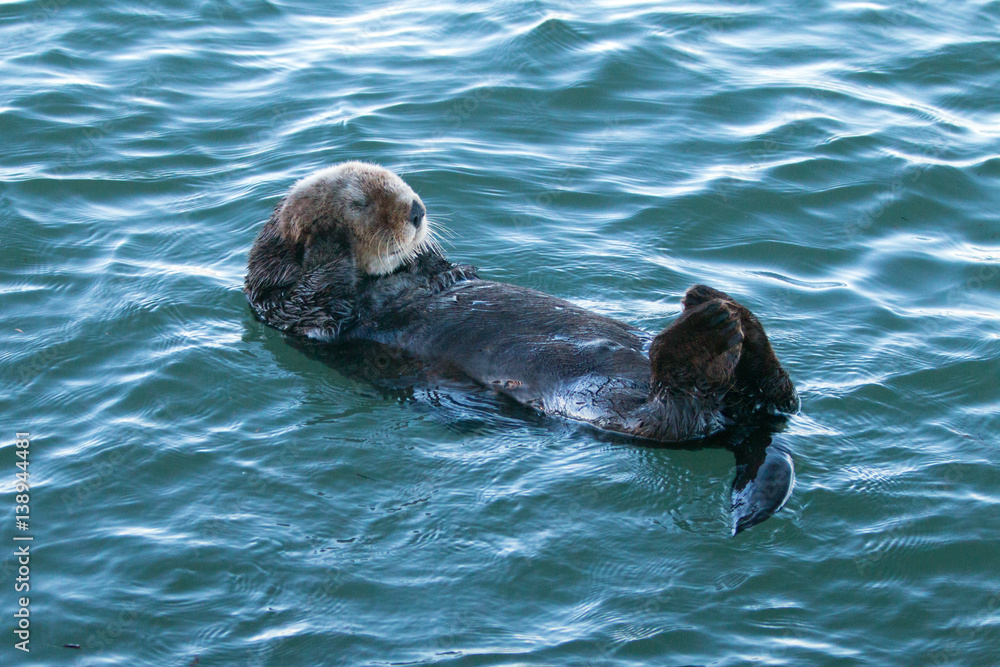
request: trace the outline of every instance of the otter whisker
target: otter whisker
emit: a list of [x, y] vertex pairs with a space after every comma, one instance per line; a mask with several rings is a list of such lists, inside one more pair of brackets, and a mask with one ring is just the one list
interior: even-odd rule
[[449, 239], [454, 237], [455, 233], [445, 225], [439, 221], [437, 215], [434, 220], [428, 218], [427, 221], [429, 228], [433, 228], [436, 234]]
[[439, 238], [441, 232], [443, 228], [438, 226], [437, 222], [428, 219], [426, 223], [428, 232], [427, 238], [431, 248], [435, 249], [442, 256], [446, 255], [442, 241], [450, 245], [454, 245], [446, 239]]
[[435, 231], [433, 224], [430, 220], [426, 220], [426, 235], [419, 245], [418, 252], [427, 249], [442, 256], [446, 254], [438, 239], [436, 238]]
[[432, 250], [442, 256], [446, 256], [446, 253], [440, 242], [436, 238], [430, 237], [430, 245]]
[[380, 230], [378, 237], [379, 241], [377, 247], [377, 259], [381, 270], [387, 272], [393, 268], [390, 262], [391, 254], [391, 249], [393, 240], [391, 232], [387, 230]]

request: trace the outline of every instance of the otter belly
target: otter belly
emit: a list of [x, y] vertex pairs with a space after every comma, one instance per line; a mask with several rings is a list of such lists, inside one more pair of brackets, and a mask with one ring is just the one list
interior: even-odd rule
[[544, 412], [584, 420], [612, 430], [627, 430], [627, 415], [649, 398], [650, 362], [645, 350], [649, 341], [648, 335], [623, 323], [586, 310], [568, 302], [536, 291], [507, 284], [467, 279], [445, 290], [411, 300], [404, 308], [381, 313], [379, 318], [355, 330], [354, 336], [374, 339], [403, 349], [422, 358], [454, 368], [475, 381]]

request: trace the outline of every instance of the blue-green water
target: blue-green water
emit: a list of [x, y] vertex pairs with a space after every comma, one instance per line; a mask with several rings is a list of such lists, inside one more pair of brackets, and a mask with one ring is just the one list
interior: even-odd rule
[[[363, 3], [29, 1], [0, 3], [0, 279], [3, 445], [0, 449], [0, 663], [43, 665], [862, 665], [994, 665], [1000, 663], [1000, 386], [1000, 2], [594, 2]], [[733, 539], [727, 502], [734, 458], [723, 450], [670, 451], [601, 442], [570, 423], [501, 414], [468, 398], [418, 388], [411, 400], [394, 398], [305, 356], [251, 317], [240, 292], [247, 248], [283, 191], [311, 170], [347, 159], [373, 160], [401, 173], [450, 231], [449, 253], [495, 279], [538, 288], [656, 332], [672, 320], [685, 287], [701, 281], [730, 292], [758, 313], [800, 390], [804, 407], [783, 436], [794, 452], [798, 483], [785, 510]], [[30, 535], [30, 655], [16, 648], [15, 535]], [[30, 431], [30, 530], [14, 528], [17, 431]]]

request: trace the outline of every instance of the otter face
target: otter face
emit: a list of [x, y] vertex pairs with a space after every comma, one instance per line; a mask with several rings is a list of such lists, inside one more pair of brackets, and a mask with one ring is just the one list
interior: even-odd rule
[[367, 274], [377, 275], [390, 273], [428, 247], [436, 247], [422, 201], [401, 178], [380, 166], [359, 162], [346, 162], [318, 171], [296, 183], [289, 192], [278, 213], [278, 231], [288, 243], [307, 249], [315, 242], [338, 238], [345, 239], [343, 251], [352, 253], [358, 269]]

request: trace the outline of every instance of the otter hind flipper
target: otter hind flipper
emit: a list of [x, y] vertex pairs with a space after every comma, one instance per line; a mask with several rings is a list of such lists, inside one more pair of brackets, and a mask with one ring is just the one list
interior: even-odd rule
[[735, 373], [736, 379], [734, 389], [726, 401], [731, 411], [737, 413], [734, 417], [738, 419], [748, 413], [762, 409], [767, 412], [792, 413], [797, 412], [800, 406], [798, 395], [790, 378], [780, 363], [760, 322], [750, 310], [725, 293], [704, 285], [695, 285], [688, 289], [683, 299], [686, 312], [714, 300], [720, 300], [732, 305], [738, 311], [744, 336], [742, 353]]
[[650, 349], [650, 357], [654, 390], [680, 391], [695, 390], [708, 393], [724, 391], [732, 384], [735, 369], [741, 355], [743, 336], [739, 313], [731, 304], [719, 299], [714, 299], [685, 310], [672, 325], [655, 337]]
[[734, 371], [740, 357], [743, 336], [738, 313], [731, 305], [719, 300], [713, 300], [683, 312], [675, 322], [654, 338], [650, 348], [650, 391], [648, 400], [630, 415], [637, 423], [629, 431], [638, 436], [664, 441], [678, 441], [703, 437], [726, 426], [722, 411], [725, 406], [725, 398], [734, 381]]

